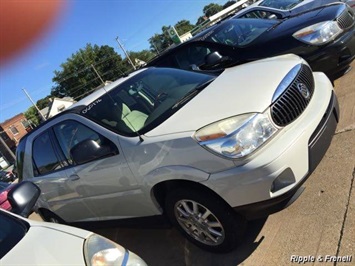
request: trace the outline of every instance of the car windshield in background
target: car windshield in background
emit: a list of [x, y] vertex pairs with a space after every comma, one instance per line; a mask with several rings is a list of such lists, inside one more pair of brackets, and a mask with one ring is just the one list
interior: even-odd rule
[[264, 6], [273, 8], [283, 10], [287, 10], [292, 8], [303, 1], [304, 0], [265, 0], [260, 3], [259, 6]]
[[144, 133], [155, 127], [164, 121], [182, 106], [197, 94], [201, 90], [214, 80], [215, 76], [209, 74], [192, 72], [178, 69], [160, 68], [150, 68], [134, 76], [130, 79], [110, 91], [90, 104], [91, 108], [84, 108], [81, 112], [81, 114], [98, 123], [118, 133], [128, 136], [137, 136], [136, 132]]
[[231, 19], [225, 23], [213, 30], [205, 40], [207, 41], [219, 43], [224, 44], [231, 46], [235, 46], [240, 47], [246, 46], [251, 43], [262, 34], [270, 28], [279, 22], [278, 20], [258, 19], [247, 19]]

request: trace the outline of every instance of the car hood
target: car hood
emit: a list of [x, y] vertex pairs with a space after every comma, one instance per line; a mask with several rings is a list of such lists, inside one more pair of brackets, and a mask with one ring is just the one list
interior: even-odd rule
[[[41, 223], [41, 225], [30, 222], [31, 226], [26, 234], [17, 245], [1, 259], [1, 265], [85, 265], [85, 262], [83, 254], [83, 249], [84, 239], [77, 234], [78, 231], [69, 229], [69, 228], [64, 231], [57, 229], [59, 228], [63, 229], [64, 228]], [[73, 231], [75, 234], [71, 234]], [[83, 233], [79, 233], [80, 236]]]
[[261, 60], [233, 67], [227, 69], [220, 75], [208, 86], [173, 115], [157, 127], [145, 134], [147, 137], [151, 137], [168, 134], [190, 131], [194, 131], [216, 121], [233, 116], [247, 113], [262, 112], [272, 103], [272, 98], [277, 87], [288, 72], [296, 65], [306, 61], [294, 55], [285, 55]]

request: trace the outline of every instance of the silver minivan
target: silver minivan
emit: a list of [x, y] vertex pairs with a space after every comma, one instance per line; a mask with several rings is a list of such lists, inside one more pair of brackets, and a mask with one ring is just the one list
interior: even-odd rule
[[296, 55], [285, 55], [253, 62], [212, 73], [207, 73], [164, 68], [148, 68], [139, 70], [95, 92], [78, 102], [69, 109], [47, 121], [27, 135], [21, 140], [17, 150], [17, 167], [20, 180], [29, 180], [37, 184], [42, 192], [35, 209], [45, 220], [64, 223], [86, 222], [159, 216], [164, 215], [192, 242], [208, 251], [221, 252], [231, 250], [242, 239], [247, 219], [271, 213], [277, 206], [284, 206], [297, 191], [325, 154], [334, 133], [339, 115], [337, 100], [330, 82], [323, 73], [313, 73], [307, 63]]

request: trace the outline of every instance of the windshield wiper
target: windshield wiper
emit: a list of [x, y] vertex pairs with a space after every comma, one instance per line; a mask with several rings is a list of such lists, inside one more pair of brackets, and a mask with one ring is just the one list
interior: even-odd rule
[[214, 78], [213, 78], [209, 80], [208, 81], [201, 84], [196, 87], [192, 90], [190, 91], [186, 94], [173, 105], [172, 108], [173, 109], [187, 102], [187, 101], [191, 99], [195, 96], [206, 87], [216, 79]]

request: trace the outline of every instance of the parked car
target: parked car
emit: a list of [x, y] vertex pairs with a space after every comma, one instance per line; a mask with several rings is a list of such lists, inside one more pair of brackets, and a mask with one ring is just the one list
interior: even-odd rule
[[214, 74], [166, 68], [144, 68], [112, 83], [76, 103], [72, 107], [44, 123], [22, 138], [17, 148], [17, 166], [19, 179], [31, 180], [41, 188], [42, 194], [35, 208], [44, 220], [71, 223], [123, 219], [155, 217], [165, 215], [191, 241], [202, 248], [216, 252], [231, 250], [242, 237], [245, 230], [246, 218], [258, 215], [267, 215], [275, 205], [286, 203], [315, 168], [327, 150], [336, 127], [339, 115], [336, 97], [329, 79], [322, 73], [313, 73], [306, 62], [296, 55], [285, 55], [233, 67]]
[[147, 66], [173, 67], [182, 69], [209, 70], [224, 68], [267, 57], [290, 53], [296, 54], [304, 58], [310, 65], [313, 70], [323, 72], [331, 79], [336, 79], [347, 71], [355, 56], [355, 36], [354, 11], [344, 3], [339, 3], [315, 9], [301, 14], [291, 16], [285, 11], [269, 11], [268, 16], [274, 16], [279, 19], [241, 18], [237, 18], [226, 20], [209, 28], [182, 44], [170, 49], [148, 63]]
[[1, 265], [81, 265], [85, 266], [104, 265], [141, 266], [146, 266], [145, 262], [135, 254], [129, 251], [123, 247], [99, 235], [80, 229], [63, 225], [35, 221], [24, 218], [28, 216], [40, 193], [39, 188], [30, 182], [24, 182], [15, 186], [9, 194], [9, 199], [13, 205], [15, 214], [6, 211], [0, 210], [0, 222], [1, 226], [0, 233], [0, 257]]
[[13, 184], [10, 185], [9, 183], [5, 182], [0, 182], [0, 208], [3, 209], [11, 211], [11, 206], [7, 198], [7, 195], [10, 190], [13, 186]]
[[342, 2], [344, 2], [350, 6], [354, 11], [355, 8], [355, 1], [353, 0], [342, 0]]
[[295, 14], [299, 13], [323, 6], [334, 3], [341, 2], [346, 2], [346, 0], [343, 1], [339, 0], [261, 0], [256, 2], [242, 10], [235, 15], [242, 15], [246, 13], [255, 8], [266, 8], [265, 11], [272, 9], [279, 11], [287, 11], [291, 14]]
[[11, 182], [15, 180], [15, 175], [11, 172], [13, 171], [1, 170], [0, 171], [0, 181], [3, 182]]

